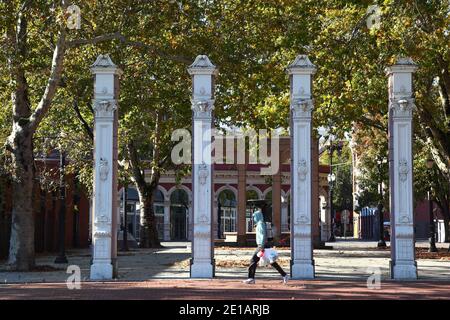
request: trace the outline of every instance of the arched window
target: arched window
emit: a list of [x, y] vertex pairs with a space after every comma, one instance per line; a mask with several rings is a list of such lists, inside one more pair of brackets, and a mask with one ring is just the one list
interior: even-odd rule
[[[253, 222], [252, 215], [254, 208], [250, 207], [252, 206], [247, 205], [246, 208], [246, 232], [253, 232], [254, 227]], [[258, 200], [259, 198], [258, 194], [255, 190], [251, 190], [251, 189], [246, 191], [246, 197], [247, 201], [250, 200]]]
[[219, 214], [218, 225], [219, 238], [225, 238], [224, 232], [236, 232], [236, 219], [237, 213], [236, 204], [237, 206], [235, 194], [230, 190], [224, 190], [219, 193], [218, 199], [218, 210]]
[[258, 194], [255, 190], [247, 190], [246, 193], [246, 199], [249, 200], [255, 200], [259, 199]]
[[183, 206], [187, 207], [188, 205], [189, 200], [188, 199], [188, 195], [185, 190], [181, 189], [177, 189], [171, 193], [170, 199], [171, 205], [178, 206]]
[[153, 194], [154, 208], [155, 217], [159, 240], [164, 238], [164, 196], [162, 192], [158, 189], [156, 189]]
[[171, 209], [170, 216], [170, 220], [171, 240], [175, 240], [182, 241], [187, 240], [187, 234], [188, 230], [187, 226], [188, 222], [188, 210], [189, 200], [188, 195], [185, 190], [181, 189], [175, 189], [170, 196], [170, 203]]
[[[126, 191], [126, 200], [124, 204], [124, 187], [120, 193], [120, 201], [121, 199], [120, 208], [120, 221], [122, 229], [126, 230], [139, 242], [140, 230], [139, 228], [140, 224], [140, 209], [139, 196], [137, 191], [134, 187], [129, 187]], [[125, 227], [124, 218], [124, 210], [126, 210], [127, 216], [127, 222]]]

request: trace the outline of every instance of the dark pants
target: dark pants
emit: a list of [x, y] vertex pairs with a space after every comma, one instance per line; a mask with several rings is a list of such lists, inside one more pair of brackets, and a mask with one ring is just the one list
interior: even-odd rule
[[[252, 278], [253, 279], [255, 278], [255, 274], [257, 267], [258, 263], [260, 259], [257, 255], [260, 252], [261, 248], [257, 248], [250, 262], [250, 265], [248, 269], [248, 278]], [[273, 267], [279, 272], [282, 277], [286, 276], [286, 274], [282, 268], [281, 268], [277, 262], [274, 262], [270, 264]]]

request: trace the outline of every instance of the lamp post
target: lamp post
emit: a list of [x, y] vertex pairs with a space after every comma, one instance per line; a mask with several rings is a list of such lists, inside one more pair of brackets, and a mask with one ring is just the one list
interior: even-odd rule
[[428, 173], [429, 189], [427, 193], [428, 202], [429, 220], [429, 252], [436, 252], [438, 251], [436, 247], [435, 240], [435, 227], [433, 213], [432, 187], [432, 176], [431, 174], [434, 163], [433, 159], [429, 158], [426, 162], [427, 170]]
[[380, 200], [377, 208], [379, 216], [379, 240], [377, 245], [379, 248], [386, 247], [386, 244], [384, 238], [384, 224], [383, 203], [383, 186], [382, 169], [382, 165], [386, 162], [386, 158], [380, 156], [377, 160], [379, 177], [380, 179]]
[[129, 250], [128, 245], [128, 228], [127, 209], [127, 197], [128, 192], [127, 191], [128, 187], [125, 183], [123, 190], [123, 215], [123, 233], [122, 242], [123, 240], [122, 247], [122, 251], [127, 251]]
[[55, 259], [54, 263], [61, 264], [69, 263], [68, 262], [65, 252], [65, 229], [66, 211], [65, 194], [66, 190], [65, 185], [65, 161], [66, 157], [65, 153], [60, 145], [59, 151], [60, 155], [60, 169], [59, 167], [60, 174], [59, 199], [60, 199], [59, 222], [59, 254]]
[[[330, 156], [330, 173], [327, 178], [328, 178], [329, 186], [329, 204], [331, 219], [331, 234], [329, 240], [329, 242], [333, 242], [335, 241], [334, 228], [335, 221], [333, 203], [333, 192], [334, 182], [336, 178], [335, 174], [333, 173], [332, 172], [332, 161]], [[331, 153], [332, 156], [332, 150], [330, 153]]]
[[[128, 188], [128, 180], [123, 183], [122, 203], [123, 209], [123, 228], [122, 247], [122, 251], [129, 251], [128, 242], [128, 219], [127, 210]], [[129, 161], [124, 160], [121, 164], [125, 170], [126, 171], [130, 170], [129, 169]]]
[[331, 223], [330, 230], [331, 228], [331, 234], [329, 239], [327, 241], [332, 242], [336, 241], [336, 237], [334, 235], [334, 228], [335, 220], [333, 202], [333, 193], [334, 183], [336, 179], [336, 175], [333, 172], [333, 154], [335, 149], [341, 150], [340, 149], [340, 145], [339, 143], [336, 147], [333, 143], [333, 134], [331, 133], [331, 129], [333, 126], [332, 122], [330, 121], [328, 125], [330, 129], [328, 130], [328, 134], [330, 141], [330, 145], [328, 146], [328, 150], [330, 158], [330, 173], [328, 174], [329, 198], [329, 203]]

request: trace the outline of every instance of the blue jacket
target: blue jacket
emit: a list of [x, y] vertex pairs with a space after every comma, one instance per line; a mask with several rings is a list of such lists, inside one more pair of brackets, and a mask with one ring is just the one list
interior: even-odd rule
[[259, 211], [254, 212], [253, 215], [253, 220], [256, 227], [256, 242], [258, 247], [260, 247], [264, 248], [264, 246], [266, 242], [266, 224], [265, 224], [262, 212], [258, 210]]

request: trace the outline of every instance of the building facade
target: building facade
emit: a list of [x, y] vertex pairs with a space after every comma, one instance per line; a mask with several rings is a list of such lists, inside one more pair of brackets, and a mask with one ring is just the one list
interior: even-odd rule
[[[251, 215], [254, 208], [247, 204], [247, 200], [267, 200], [271, 207], [269, 215], [271, 222], [268, 226], [269, 231], [278, 242], [289, 244], [288, 240], [290, 228], [290, 161], [289, 157], [290, 139], [280, 139], [280, 168], [275, 175], [261, 175], [262, 164], [214, 164], [213, 195], [213, 235], [217, 242], [235, 242], [242, 245], [252, 243], [254, 239], [254, 233]], [[192, 181], [190, 176], [186, 176], [177, 184], [174, 171], [169, 171], [161, 176], [157, 190], [154, 196], [154, 208], [160, 240], [169, 241], [186, 241], [192, 239]], [[328, 197], [328, 184], [327, 177], [330, 167], [318, 164], [318, 149], [316, 144], [312, 149], [314, 170], [312, 182], [314, 194], [317, 200], [313, 207], [314, 219], [314, 236], [316, 244], [328, 240], [330, 233], [330, 215], [327, 209]], [[139, 202], [136, 190], [130, 185], [127, 191], [128, 232], [139, 241]], [[123, 223], [123, 203], [120, 203], [121, 220]], [[123, 188], [120, 192], [122, 200]]]

